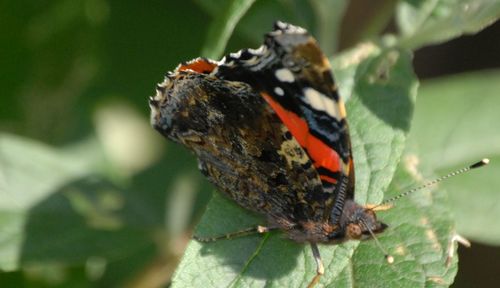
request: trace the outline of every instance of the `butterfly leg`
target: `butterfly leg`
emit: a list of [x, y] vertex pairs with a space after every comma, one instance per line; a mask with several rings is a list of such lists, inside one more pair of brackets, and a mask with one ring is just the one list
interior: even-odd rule
[[193, 238], [198, 241], [201, 242], [212, 242], [223, 239], [231, 239], [244, 236], [251, 235], [256, 233], [261, 234], [277, 229], [278, 228], [272, 227], [268, 227], [257, 225], [259, 226], [249, 228], [231, 233], [213, 237], [202, 237], [194, 235]]
[[313, 288], [319, 282], [320, 278], [324, 273], [324, 266], [322, 261], [321, 258], [317, 244], [311, 242], [311, 246], [314, 258], [317, 266], [316, 273], [316, 274], [309, 284], [307, 288]]

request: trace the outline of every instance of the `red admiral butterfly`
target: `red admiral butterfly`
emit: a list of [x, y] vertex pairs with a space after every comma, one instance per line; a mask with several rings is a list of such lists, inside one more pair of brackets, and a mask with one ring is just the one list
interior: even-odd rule
[[[388, 261], [392, 263], [392, 259], [378, 243], [375, 234], [383, 232], [387, 225], [377, 220], [375, 212], [381, 205], [361, 206], [354, 201], [354, 167], [345, 108], [334, 83], [329, 62], [323, 54], [315, 40], [305, 29], [278, 21], [274, 26], [274, 30], [267, 34], [263, 45], [257, 49], [245, 49], [229, 55], [218, 62], [200, 58], [181, 64], [166, 76], [165, 81], [157, 86], [157, 94], [150, 99], [152, 125], [164, 136], [187, 147], [196, 154], [201, 172], [225, 194], [243, 207], [267, 216], [268, 225], [240, 232], [233, 235], [254, 231], [262, 233], [275, 229], [283, 231], [291, 240], [310, 243], [317, 266], [317, 274], [308, 286], [315, 286], [324, 270], [317, 243], [336, 244], [347, 240], [373, 238], [385, 254]], [[419, 189], [418, 187], [382, 203], [386, 204]], [[486, 163], [484, 161], [458, 171], [460, 173]]]

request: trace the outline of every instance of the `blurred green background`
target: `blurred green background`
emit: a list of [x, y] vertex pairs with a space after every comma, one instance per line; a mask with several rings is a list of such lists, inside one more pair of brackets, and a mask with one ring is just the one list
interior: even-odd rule
[[[317, 37], [326, 54], [333, 56], [363, 41], [402, 31], [401, 46], [415, 51], [414, 68], [421, 82], [414, 122], [407, 152], [419, 154], [424, 175], [439, 174], [484, 157], [492, 157], [491, 169], [443, 184], [450, 193], [459, 231], [476, 242], [471, 250], [460, 249], [460, 268], [454, 287], [485, 287], [497, 283], [500, 264], [500, 229], [495, 221], [500, 215], [500, 198], [497, 194], [500, 154], [500, 101], [497, 95], [500, 90], [500, 24], [494, 23], [500, 14], [498, 1], [471, 1], [469, 9], [481, 8], [475, 15], [440, 23], [442, 30], [427, 26], [409, 27], [405, 17], [415, 17], [405, 5], [426, 11], [439, 18], [448, 4], [429, 6], [430, 1], [302, 1], [296, 0], [244, 1], [117, 1], [95, 0], [0, 1], [0, 275], [0, 287], [158, 287], [167, 286], [190, 235], [190, 230], [201, 215], [213, 189], [197, 172], [195, 159], [179, 146], [168, 143], [149, 127], [147, 99], [166, 72], [181, 62], [201, 55], [219, 57], [221, 53], [260, 45], [263, 34], [279, 19], [306, 27]], [[230, 39], [225, 49], [225, 37]]]

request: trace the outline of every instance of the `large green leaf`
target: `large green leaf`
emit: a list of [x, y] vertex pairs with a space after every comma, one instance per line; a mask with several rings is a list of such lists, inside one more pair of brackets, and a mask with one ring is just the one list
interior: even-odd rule
[[3, 133], [0, 137], [0, 220], [0, 228], [0, 268], [4, 270], [11, 270], [18, 266], [21, 256], [24, 237], [23, 228], [26, 224], [29, 209], [42, 199], [49, 196], [54, 190], [62, 186], [68, 181], [72, 181], [87, 174], [90, 168], [87, 161], [62, 161], [67, 158], [58, 154], [46, 147], [35, 142], [22, 139]]
[[406, 47], [413, 49], [426, 45], [442, 42], [464, 34], [471, 34], [479, 31], [496, 21], [500, 16], [500, 2], [496, 0], [402, 0], [398, 6], [396, 17], [398, 26], [402, 35], [401, 44]]
[[4, 134], [0, 135], [0, 223], [0, 270], [11, 270], [17, 268], [22, 264], [31, 264], [44, 261], [57, 261], [61, 263], [84, 263], [89, 256], [118, 256], [129, 253], [131, 247], [142, 247], [147, 239], [142, 233], [134, 232], [134, 229], [126, 229], [119, 213], [124, 204], [122, 191], [96, 174], [100, 155], [96, 145], [89, 145], [89, 150], [79, 155], [69, 155], [30, 140]]
[[[405, 136], [409, 129], [417, 83], [411, 68], [411, 54], [395, 49], [378, 47], [372, 44], [370, 51], [353, 51], [339, 57], [334, 66], [336, 74], [340, 80], [341, 91], [352, 94], [347, 105], [356, 165], [356, 198], [359, 203], [373, 203], [380, 202], [391, 181], [404, 146]], [[315, 274], [315, 264], [309, 246], [284, 240], [280, 233], [272, 233], [265, 235], [257, 235], [205, 244], [191, 241], [173, 279], [173, 287], [196, 287], [202, 285], [206, 287], [257, 287], [261, 286], [276, 287], [304, 287]], [[385, 264], [382, 252], [376, 249], [371, 241], [362, 243], [355, 241], [333, 246], [323, 245], [319, 248], [327, 270], [320, 283], [337, 287], [359, 286], [355, 283], [376, 283], [376, 286], [387, 287], [386, 283], [395, 283], [390, 286], [423, 286], [431, 275], [447, 275], [443, 283], [450, 283], [454, 274], [442, 265], [435, 269], [430, 269], [427, 265], [435, 265], [443, 256], [443, 248], [430, 252], [425, 227], [432, 227], [441, 244], [447, 236], [451, 227], [447, 213], [437, 218], [449, 221], [444, 224], [438, 221], [435, 226], [433, 221], [421, 224], [416, 221], [419, 210], [416, 203], [410, 203], [411, 211], [405, 216], [404, 206], [387, 213], [387, 223], [395, 225], [385, 236], [381, 236], [381, 241], [396, 257], [396, 263], [392, 266]], [[216, 194], [211, 201], [203, 218], [196, 231], [197, 235], [208, 236], [219, 235], [264, 223], [262, 219], [240, 208], [234, 203]], [[400, 189], [393, 188], [391, 194]], [[365, 45], [357, 49], [366, 49]], [[342, 90], [343, 85], [349, 86]]]
[[500, 169], [500, 135], [498, 131], [500, 99], [497, 94], [500, 89], [500, 70], [478, 72], [448, 77], [424, 82], [419, 96], [414, 125], [411, 133], [409, 150], [419, 155], [421, 164], [426, 171], [437, 171], [440, 175], [485, 157], [491, 158], [493, 163], [479, 171], [475, 171], [468, 175], [456, 177], [441, 184], [448, 190], [457, 221], [458, 231], [473, 240], [496, 245], [500, 245], [500, 227], [490, 224], [492, 219], [500, 219], [500, 195], [496, 189], [500, 184], [500, 180], [498, 176]]
[[[155, 258], [172, 257], [158, 249], [169, 251], [169, 237], [178, 236], [178, 230], [184, 229], [191, 216], [193, 200], [188, 197], [201, 187], [198, 174], [192, 176], [195, 169], [194, 161], [185, 153], [179, 153], [180, 147], [172, 147], [159, 168], [149, 172], [159, 184], [153, 184], [148, 180], [147, 189], [126, 189], [113, 184], [102, 170], [104, 154], [96, 141], [91, 141], [77, 148], [57, 149], [27, 139], [6, 134], [0, 134], [0, 270], [5, 271], [46, 268], [57, 274], [63, 273], [68, 266], [84, 267], [89, 274], [98, 269], [98, 276], [91, 277], [93, 281], [101, 280], [104, 286], [116, 286], [138, 273]], [[182, 213], [178, 213], [165, 223], [165, 206], [184, 208]], [[177, 197], [171, 205], [167, 198], [176, 196], [178, 191], [184, 198]], [[46, 273], [29, 274], [36, 278]], [[133, 187], [141, 187], [140, 183], [134, 183]]]
[[[381, 258], [382, 254], [373, 241], [363, 242], [356, 250], [351, 260], [351, 265], [345, 269], [343, 278], [348, 280], [345, 286], [340, 285], [334, 287], [446, 287], [452, 284], [457, 270], [457, 257], [453, 258], [450, 266], [446, 266], [449, 242], [455, 231], [446, 193], [436, 189], [432, 191], [425, 190], [400, 200], [394, 203], [395, 207], [387, 211], [379, 212], [379, 218], [389, 225], [388, 231], [380, 236], [381, 243], [397, 259], [393, 265], [387, 265]], [[405, 157], [398, 167], [392, 182], [386, 193], [386, 198], [394, 196], [415, 186], [422, 183], [419, 173], [415, 169], [413, 157]]]

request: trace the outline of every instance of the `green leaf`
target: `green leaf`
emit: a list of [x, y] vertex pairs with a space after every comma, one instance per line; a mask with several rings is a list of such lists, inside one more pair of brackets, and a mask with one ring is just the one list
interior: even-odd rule
[[[453, 209], [458, 232], [466, 238], [473, 241], [495, 246], [500, 246], [500, 228], [492, 224], [500, 215], [500, 196], [497, 188], [500, 183], [498, 176], [500, 172], [500, 157], [498, 153], [490, 156], [491, 164], [481, 170], [475, 171], [467, 175], [456, 177], [441, 185], [449, 192], [450, 204]], [[460, 167], [455, 166], [447, 169], [437, 170], [439, 175], [444, 174], [452, 170]], [[471, 162], [464, 162], [464, 164], [471, 164]]]
[[[424, 190], [402, 199], [395, 203], [393, 208], [378, 213], [378, 218], [390, 226], [379, 238], [382, 244], [396, 260], [394, 264], [389, 265], [383, 261], [381, 252], [373, 241], [362, 242], [356, 250], [351, 260], [351, 265], [345, 269], [343, 278], [351, 280], [348, 285], [334, 287], [446, 287], [452, 284], [457, 270], [457, 257], [453, 258], [450, 267], [445, 266], [450, 238], [455, 232], [453, 219], [449, 207], [447, 195], [444, 191], [436, 189], [432, 191]], [[415, 169], [412, 157], [405, 157], [398, 167], [392, 182], [386, 193], [385, 198], [393, 197], [411, 188], [423, 183]]]
[[410, 53], [392, 48], [380, 50], [379, 54], [372, 55], [359, 64], [356, 70], [353, 94], [346, 106], [348, 113], [348, 120], [352, 141], [354, 158], [356, 165], [356, 202], [361, 203], [375, 203], [382, 200], [383, 194], [390, 182], [404, 147], [406, 135], [410, 128], [418, 82], [412, 70]]
[[496, 189], [500, 184], [499, 174], [500, 170], [500, 135], [497, 131], [497, 125], [500, 121], [498, 92], [500, 88], [500, 70], [469, 73], [424, 82], [419, 93], [419, 101], [409, 142], [409, 151], [420, 155], [420, 161], [424, 171], [435, 171], [439, 174], [444, 174], [486, 157], [492, 160], [490, 165], [477, 171], [448, 180], [440, 184], [448, 190], [457, 223], [458, 231], [472, 240], [498, 245], [500, 244], [500, 227], [490, 224], [492, 219], [500, 219], [500, 195]]
[[434, 44], [446, 41], [464, 34], [472, 34], [483, 29], [497, 20], [500, 16], [500, 2], [495, 0], [402, 0], [398, 6], [396, 17], [397, 23], [401, 33], [400, 45], [412, 49], [416, 49], [424, 45]]
[[229, 1], [221, 16], [220, 13], [212, 22], [208, 31], [206, 41], [201, 53], [201, 55], [209, 58], [216, 59], [222, 54], [229, 39], [236, 25], [256, 0], [235, 0], [233, 1]]
[[[337, 58], [334, 67], [342, 91], [353, 93], [347, 105], [356, 165], [356, 198], [359, 203], [375, 203], [381, 200], [391, 181], [404, 146], [405, 136], [409, 129], [417, 83], [411, 67], [411, 55], [407, 52], [395, 49], [384, 49], [373, 45], [373, 49], [351, 52]], [[252, 287], [257, 286], [280, 287], [303, 287], [314, 277], [316, 266], [309, 246], [286, 240], [281, 233], [271, 233], [264, 235], [256, 235], [204, 244], [192, 240], [173, 278], [173, 287], [194, 287], [202, 285], [206, 287]], [[351, 282], [369, 283], [374, 280], [381, 287], [388, 287], [383, 283], [392, 281], [397, 286], [396, 278], [414, 287], [416, 282], [423, 286], [426, 281], [426, 275], [423, 271], [427, 264], [443, 256], [442, 250], [421, 254], [418, 250], [409, 252], [405, 249], [399, 257], [395, 251], [396, 263], [392, 267], [384, 263], [383, 253], [372, 246], [372, 241], [363, 242], [352, 241], [339, 245], [320, 245], [320, 251], [327, 270], [320, 283], [336, 286], [358, 286]], [[204, 216], [197, 228], [196, 234], [202, 236], [221, 235], [265, 223], [263, 219], [240, 208], [233, 202], [216, 194], [210, 203]], [[389, 248], [409, 245], [416, 249], [426, 246], [425, 229], [414, 231], [407, 228], [415, 226], [412, 221], [419, 209], [413, 203], [412, 209], [416, 213], [401, 218], [402, 211], [387, 218], [389, 225], [396, 223], [395, 231], [390, 230], [387, 235], [381, 237], [382, 245]], [[443, 229], [436, 232], [438, 238], [446, 234]], [[373, 275], [381, 270], [385, 271], [382, 278]], [[342, 89], [343, 84], [351, 88]], [[450, 220], [444, 213], [442, 218]], [[451, 283], [452, 275], [446, 280]], [[389, 235], [399, 236], [394, 238]]]
[[63, 186], [65, 182], [74, 180], [88, 173], [90, 166], [87, 161], [61, 161], [65, 156], [56, 153], [47, 147], [38, 143], [6, 134], [0, 134], [0, 223], [0, 269], [7, 270], [15, 269], [20, 261], [24, 236], [22, 230], [27, 221], [29, 209], [42, 199], [50, 195], [55, 187]]
[[65, 263], [84, 263], [89, 256], [118, 257], [143, 246], [148, 240], [143, 234], [127, 228], [118, 214], [123, 206], [123, 191], [95, 174], [98, 153], [90, 151], [99, 151], [94, 145], [88, 153], [77, 155], [68, 155], [36, 142], [2, 133], [0, 140], [0, 221], [0, 269], [5, 270], [17, 269], [20, 265], [37, 263], [45, 261], [59, 261]]

